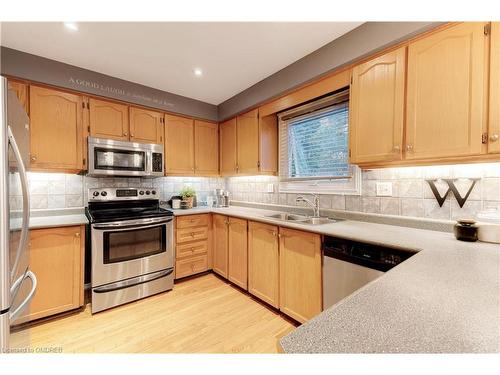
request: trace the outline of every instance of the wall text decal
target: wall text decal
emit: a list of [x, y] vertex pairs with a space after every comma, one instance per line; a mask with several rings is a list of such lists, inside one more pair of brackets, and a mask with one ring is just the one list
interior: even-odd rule
[[466, 197], [462, 197], [460, 193], [456, 187], [454, 182], [458, 179], [441, 179], [446, 182], [448, 186], [448, 189], [442, 197], [435, 184], [438, 179], [430, 179], [426, 180], [428, 183], [440, 207], [442, 207], [450, 191], [452, 192], [461, 208], [463, 207], [471, 193], [479, 178], [469, 178], [472, 182], [465, 196]]

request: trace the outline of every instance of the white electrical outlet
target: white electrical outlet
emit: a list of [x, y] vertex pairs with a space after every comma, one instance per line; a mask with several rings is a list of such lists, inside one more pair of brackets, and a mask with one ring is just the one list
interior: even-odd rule
[[376, 195], [379, 196], [392, 196], [392, 182], [377, 182], [376, 185]]
[[273, 183], [269, 183], [268, 185], [267, 183], [267, 192], [269, 193], [273, 193], [274, 191], [274, 185]]

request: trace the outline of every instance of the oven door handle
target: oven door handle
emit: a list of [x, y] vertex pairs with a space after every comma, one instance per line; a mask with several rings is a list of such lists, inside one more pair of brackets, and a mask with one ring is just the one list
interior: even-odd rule
[[93, 289], [92, 291], [95, 293], [105, 293], [119, 290], [142, 284], [156, 280], [167, 276], [173, 273], [173, 268], [168, 268], [168, 269], [137, 277], [130, 279], [122, 281], [99, 287]]
[[138, 229], [154, 227], [160, 224], [165, 224], [170, 222], [174, 219], [171, 216], [167, 219], [152, 219], [144, 220], [129, 222], [120, 222], [104, 223], [94, 224], [92, 229], [103, 230], [111, 230], [115, 231], [124, 229], [136, 228]]

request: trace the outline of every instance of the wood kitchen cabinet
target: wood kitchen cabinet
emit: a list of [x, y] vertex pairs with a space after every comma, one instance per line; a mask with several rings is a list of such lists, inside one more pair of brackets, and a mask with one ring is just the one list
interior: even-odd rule
[[194, 159], [195, 175], [212, 176], [218, 175], [219, 171], [219, 159], [218, 155], [219, 151], [218, 142], [219, 141], [218, 126], [216, 123], [206, 122], [207, 121], [194, 120]]
[[151, 110], [135, 107], [130, 107], [129, 111], [130, 123], [130, 141], [136, 142], [147, 143], [163, 144], [164, 131], [163, 130], [163, 113], [158, 112]]
[[187, 175], [194, 175], [194, 119], [171, 115], [165, 115], [165, 162], [166, 174]]
[[404, 113], [406, 46], [352, 68], [352, 81], [350, 92], [350, 162], [354, 164], [398, 160], [402, 159]]
[[213, 214], [213, 237], [214, 241], [213, 262], [213, 271], [227, 279], [228, 277], [228, 228], [229, 218], [226, 216], [217, 214]]
[[90, 98], [88, 102], [90, 135], [93, 137], [118, 140], [125, 141], [129, 141], [129, 106], [113, 102]]
[[248, 265], [247, 262], [248, 255], [247, 240], [247, 220], [231, 217], [230, 216], [228, 223], [228, 279], [235, 284], [244, 289], [247, 290], [247, 279], [248, 275], [247, 270]]
[[260, 118], [258, 109], [253, 110], [226, 121], [220, 124], [220, 175], [225, 176], [263, 174], [277, 174], [278, 148], [278, 131], [277, 116], [271, 115]]
[[30, 231], [30, 268], [37, 277], [38, 284], [36, 292], [24, 319], [33, 320], [78, 308], [84, 304], [84, 244], [85, 226], [70, 226], [44, 229], [35, 229]]
[[176, 233], [175, 278], [177, 279], [206, 271], [211, 267], [212, 253], [211, 214], [198, 214], [196, 215], [189, 215], [176, 217], [175, 223]]
[[229, 176], [236, 175], [237, 171], [237, 139], [236, 118], [233, 118], [220, 124], [219, 127], [220, 143], [219, 141], [220, 147], [219, 155], [220, 161], [220, 172], [221, 176]]
[[485, 53], [487, 37], [484, 31], [485, 23], [466, 22], [435, 33], [409, 44], [408, 51], [406, 134], [405, 158], [411, 160], [476, 155], [481, 153], [483, 128], [485, 124], [483, 113], [486, 66]]
[[30, 157], [32, 170], [46, 170], [76, 172], [83, 168], [83, 143], [84, 142], [82, 121], [82, 112], [83, 96], [37, 86], [31, 85], [29, 90], [30, 96], [29, 102], [30, 108]]
[[259, 172], [259, 138], [258, 109], [256, 109], [238, 116], [237, 117], [237, 172], [243, 174], [251, 174]]
[[279, 273], [279, 254], [278, 227], [272, 225], [250, 221], [248, 223], [248, 291], [252, 294], [274, 307], [279, 309], [279, 284], [280, 280]]
[[214, 176], [219, 174], [219, 143], [218, 124], [214, 123], [177, 116], [171, 115], [165, 115], [165, 146], [166, 174], [179, 175], [202, 176]]
[[18, 81], [9, 79], [8, 82], [8, 89], [13, 91], [15, 92], [18, 99], [28, 114], [29, 114], [29, 85], [25, 83]]
[[500, 22], [491, 22], [491, 36], [490, 67], [490, 81], [489, 114], [489, 130], [487, 135], [488, 149], [489, 153], [500, 153], [500, 69]]
[[285, 228], [280, 228], [279, 233], [279, 284], [280, 288], [279, 299], [280, 310], [291, 317], [302, 323], [314, 317], [322, 311], [322, 281], [321, 258], [321, 240], [320, 235], [312, 233]]

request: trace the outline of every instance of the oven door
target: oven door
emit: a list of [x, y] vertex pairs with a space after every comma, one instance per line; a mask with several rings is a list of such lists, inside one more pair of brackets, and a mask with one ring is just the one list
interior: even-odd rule
[[92, 223], [92, 287], [95, 287], [143, 275], [173, 267], [173, 218], [154, 218], [106, 223]]

